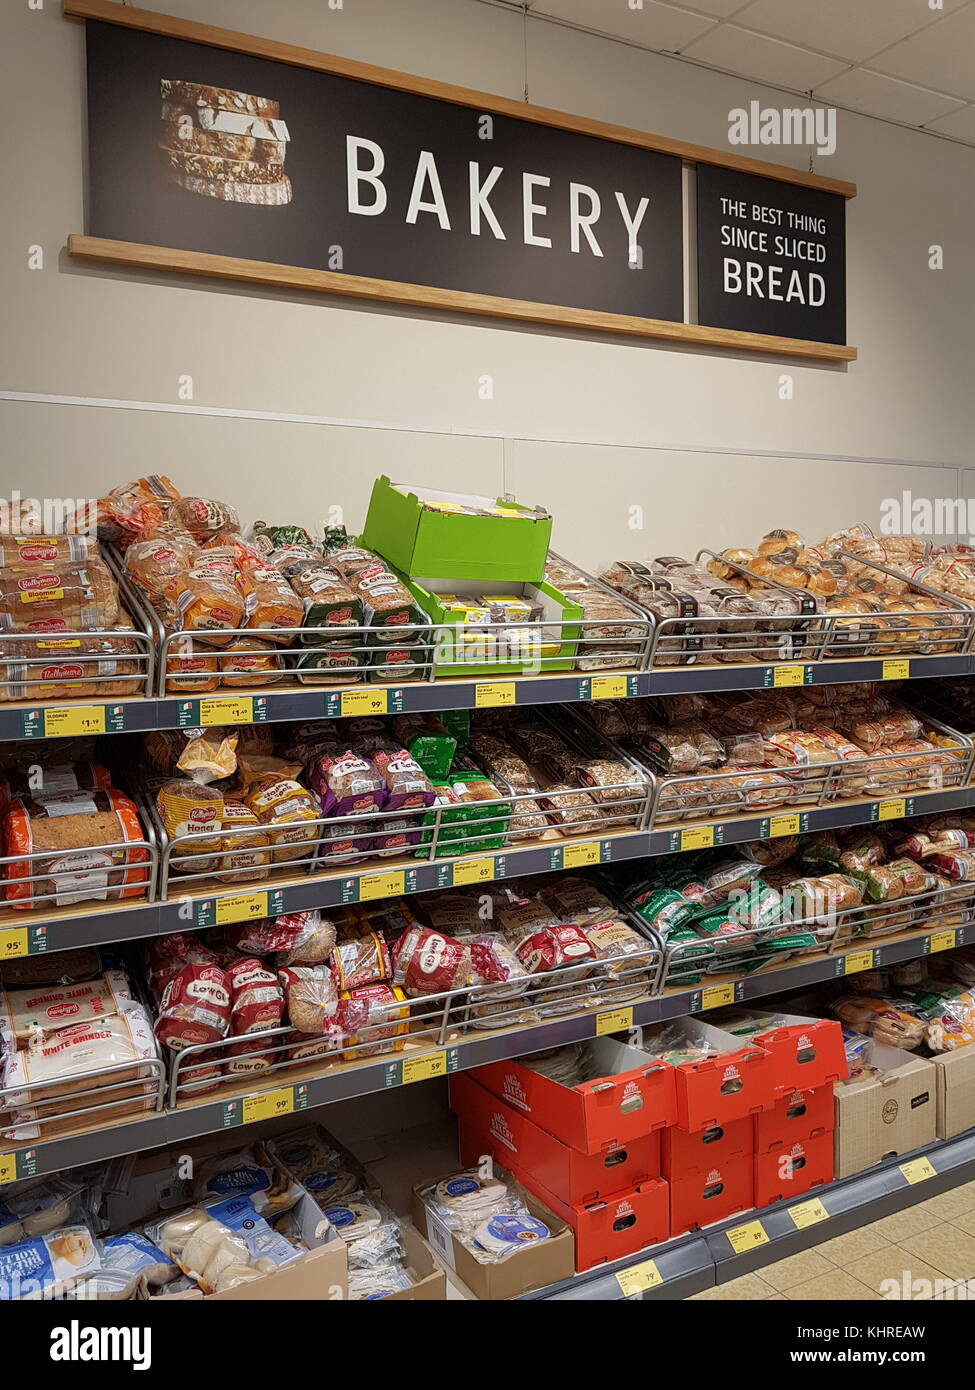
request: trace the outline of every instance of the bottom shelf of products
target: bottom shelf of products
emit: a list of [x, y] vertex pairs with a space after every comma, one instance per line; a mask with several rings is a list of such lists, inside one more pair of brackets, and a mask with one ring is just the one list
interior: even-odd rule
[[829, 982], [802, 996], [778, 996], [760, 1009], [736, 1005], [497, 1062], [383, 1095], [359, 1096], [311, 1114], [276, 1113], [272, 1103], [242, 1127], [53, 1176], [16, 1182], [0, 1164], [0, 1299], [39, 1296], [245, 1300], [362, 1300], [683, 1298], [876, 1219], [929, 1195], [975, 1177], [975, 950], [964, 948]]

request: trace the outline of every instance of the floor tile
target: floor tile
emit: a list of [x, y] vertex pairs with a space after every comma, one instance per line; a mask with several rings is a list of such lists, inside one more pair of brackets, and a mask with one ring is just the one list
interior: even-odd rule
[[775, 1293], [764, 1301], [788, 1301], [785, 1294], [779, 1293]]
[[897, 1246], [888, 1246], [843, 1267], [845, 1271], [885, 1298], [900, 1301], [931, 1297], [945, 1275], [910, 1252]]
[[761, 1278], [779, 1292], [831, 1271], [836, 1267], [813, 1248], [784, 1259], [761, 1270]]
[[932, 1301], [975, 1301], [975, 1283], [970, 1280], [952, 1281], [946, 1289], [934, 1294]]
[[975, 1191], [970, 1191], [965, 1187], [952, 1189], [919, 1204], [920, 1209], [932, 1213], [940, 1220], [949, 1222], [958, 1216], [975, 1211]]
[[835, 1265], [843, 1267], [855, 1260], [875, 1252], [890, 1243], [870, 1227], [863, 1227], [831, 1239], [816, 1247], [819, 1253]]
[[786, 1290], [785, 1297], [791, 1301], [815, 1300], [820, 1301], [881, 1301], [879, 1294], [861, 1283], [846, 1271], [837, 1268], [802, 1284]]
[[907, 1208], [873, 1223], [867, 1228], [877, 1233], [886, 1241], [897, 1243], [905, 1237], [917, 1234], [939, 1223], [943, 1219], [920, 1206]]
[[704, 1301], [760, 1301], [768, 1298], [777, 1291], [755, 1273], [749, 1273], [732, 1281], [712, 1287], [692, 1296], [693, 1300]]
[[900, 1243], [901, 1247], [949, 1277], [958, 1280], [975, 1278], [975, 1235], [947, 1224], [943, 1223], [926, 1231], [904, 1239]]
[[975, 1234], [975, 1211], [971, 1211], [954, 1217], [947, 1223], [957, 1229], [961, 1229], [971, 1234]]

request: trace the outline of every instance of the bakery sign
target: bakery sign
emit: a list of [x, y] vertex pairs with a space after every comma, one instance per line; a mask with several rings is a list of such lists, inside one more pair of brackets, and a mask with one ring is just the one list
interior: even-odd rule
[[780, 313], [769, 332], [729, 313], [716, 322], [701, 320], [685, 280], [685, 168], [701, 171], [711, 163], [767, 178], [778, 188], [827, 195], [843, 208], [854, 186], [576, 117], [102, 0], [63, 0], [66, 15], [86, 20], [89, 174], [87, 232], [69, 237], [68, 250], [78, 257], [529, 321], [694, 343], [849, 360], [856, 355], [841, 336], [810, 332], [808, 315]]

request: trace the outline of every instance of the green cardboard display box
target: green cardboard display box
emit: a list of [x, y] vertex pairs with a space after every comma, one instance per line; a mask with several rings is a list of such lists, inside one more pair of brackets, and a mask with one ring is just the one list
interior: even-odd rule
[[[361, 540], [407, 576], [513, 583], [543, 580], [553, 520], [543, 509], [486, 497], [419, 488], [403, 483], [393, 483], [384, 475], [375, 480]], [[477, 515], [462, 509], [476, 507]]]

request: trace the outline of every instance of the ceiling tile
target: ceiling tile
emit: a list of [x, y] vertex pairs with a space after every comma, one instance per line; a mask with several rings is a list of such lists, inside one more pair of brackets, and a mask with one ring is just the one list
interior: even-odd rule
[[727, 19], [748, 4], [751, 0], [679, 0], [677, 7], [706, 14], [723, 19]]
[[536, 0], [531, 12], [570, 21], [605, 34], [631, 41], [652, 49], [674, 52], [682, 50], [686, 45], [715, 26], [715, 19], [651, 0], [644, 0], [643, 9], [634, 10], [620, 0], [613, 4], [608, 0]]
[[721, 25], [683, 50], [687, 56], [752, 79], [800, 91], [807, 91], [843, 71], [847, 65], [841, 60], [826, 58], [790, 44], [751, 33], [734, 25]]
[[814, 0], [752, 0], [735, 17], [736, 24], [854, 62], [860, 62], [967, 4], [970, 0], [944, 0], [943, 10], [931, 10], [925, 0]]
[[968, 4], [962, 9], [906, 39], [872, 58], [869, 65], [872, 69], [969, 100], [975, 99], [975, 4]]
[[926, 128], [975, 144], [975, 105], [968, 105], [946, 116], [938, 118], [928, 123]]
[[817, 98], [826, 102], [832, 102], [871, 115], [902, 122], [911, 125], [919, 125], [945, 115], [959, 104], [951, 97], [877, 74], [864, 69], [855, 69], [817, 86], [815, 93]]

